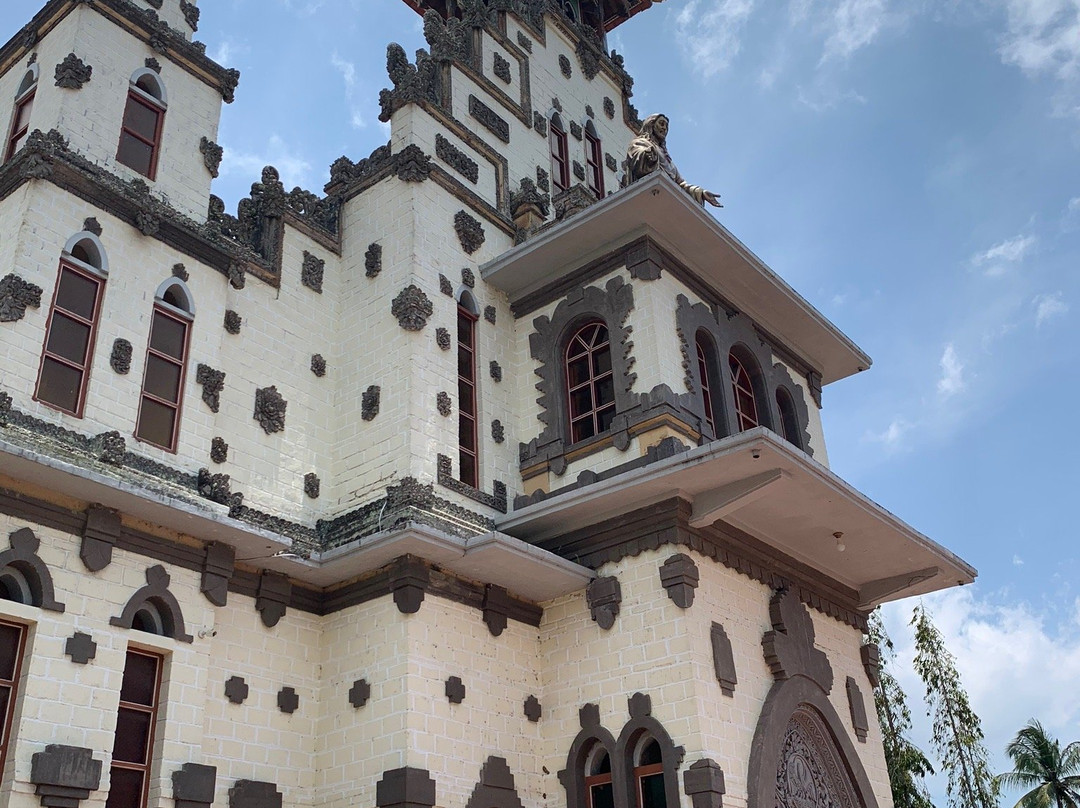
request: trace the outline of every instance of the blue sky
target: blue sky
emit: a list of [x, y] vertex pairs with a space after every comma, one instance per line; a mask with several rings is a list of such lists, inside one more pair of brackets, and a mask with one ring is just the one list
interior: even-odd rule
[[[824, 416], [832, 468], [904, 519], [974, 564], [981, 574], [973, 587], [925, 599], [943, 627], [984, 725], [997, 770], [1004, 766], [1003, 745], [1033, 715], [1066, 741], [1080, 738], [1080, 564], [1075, 526], [1080, 388], [1080, 272], [1080, 0], [667, 0], [615, 31], [609, 44], [625, 55], [642, 115], [662, 111], [671, 117], [670, 149], [685, 176], [722, 194], [721, 221], [875, 358], [873, 369], [825, 389]], [[203, 0], [199, 35], [213, 57], [243, 72], [235, 104], [225, 108], [219, 140], [227, 151], [215, 190], [232, 208], [266, 163], [277, 165], [286, 184], [320, 189], [336, 156], [360, 159], [389, 137], [378, 121], [377, 91], [386, 85], [384, 46], [393, 39], [410, 51], [423, 45], [419, 18], [399, 0]], [[910, 654], [909, 603], [887, 609], [886, 618], [904, 662]], [[39, 6], [29, 0], [4, 0], [6, 28], [14, 32]], [[925, 744], [918, 683], [902, 669]], [[933, 782], [934, 797], [945, 805], [943, 783]]]

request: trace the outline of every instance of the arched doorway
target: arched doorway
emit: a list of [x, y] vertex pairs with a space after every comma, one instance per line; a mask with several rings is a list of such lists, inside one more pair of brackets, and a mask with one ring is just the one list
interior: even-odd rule
[[824, 720], [813, 708], [801, 704], [790, 717], [782, 742], [776, 776], [776, 808], [865, 808], [842, 756]]

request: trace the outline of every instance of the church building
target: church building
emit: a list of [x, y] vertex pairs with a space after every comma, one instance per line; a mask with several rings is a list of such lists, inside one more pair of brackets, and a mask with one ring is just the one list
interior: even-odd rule
[[268, 166], [233, 213], [210, 191], [224, 155], [216, 140], [222, 103], [243, 103], [237, 71], [213, 62], [195, 36], [201, 13], [193, 0], [48, 0], [0, 49], [0, 498], [0, 808], [890, 808], [890, 789], [873, 702], [879, 651], [864, 640], [867, 615], [881, 603], [971, 582], [976, 571], [831, 472], [819, 413], [829, 384], [868, 369], [870, 357], [734, 236], [705, 205], [716, 197], [680, 176], [666, 148], [667, 118], [635, 109], [628, 66], [605, 42], [616, 26], [647, 24], [660, 0], [403, 0], [422, 17], [426, 48], [411, 54], [391, 43], [380, 110], [392, 137], [369, 155], [337, 158], [323, 190], [288, 189]]

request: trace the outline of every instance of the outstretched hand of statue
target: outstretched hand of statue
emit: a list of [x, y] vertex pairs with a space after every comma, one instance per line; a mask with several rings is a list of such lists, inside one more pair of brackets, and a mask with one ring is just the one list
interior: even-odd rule
[[684, 180], [671, 159], [666, 147], [666, 139], [669, 127], [669, 120], [665, 115], [655, 114], [649, 116], [642, 124], [639, 135], [631, 141], [627, 154], [628, 181], [633, 182], [658, 171], [664, 172], [700, 204], [709, 204], [716, 207], [722, 207], [718, 195], [699, 186], [692, 185]]

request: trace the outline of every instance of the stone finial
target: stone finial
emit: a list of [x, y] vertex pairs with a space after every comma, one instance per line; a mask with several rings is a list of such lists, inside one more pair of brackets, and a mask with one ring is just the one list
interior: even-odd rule
[[669, 557], [660, 568], [660, 575], [662, 586], [666, 589], [671, 600], [679, 607], [685, 609], [692, 605], [694, 598], [694, 590], [699, 586], [699, 574], [696, 563], [687, 554], [679, 553]]
[[75, 808], [100, 786], [102, 762], [93, 758], [92, 750], [78, 747], [50, 744], [43, 751], [35, 753], [32, 757], [30, 781], [35, 785], [41, 804], [47, 808]]

